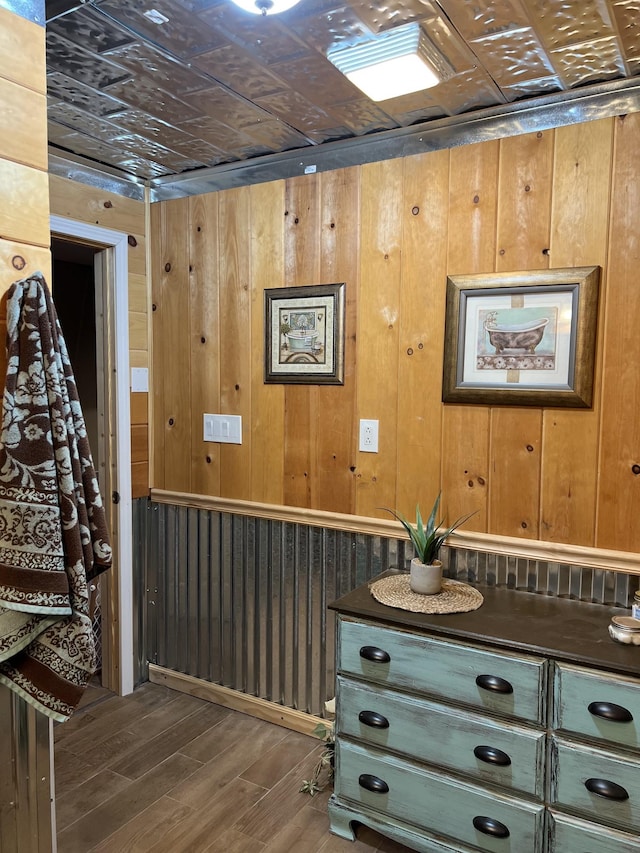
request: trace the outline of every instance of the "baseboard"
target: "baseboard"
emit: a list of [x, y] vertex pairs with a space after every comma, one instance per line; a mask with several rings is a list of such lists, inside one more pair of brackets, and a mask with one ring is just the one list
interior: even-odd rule
[[311, 735], [318, 724], [328, 725], [327, 720], [228, 688], [199, 678], [181, 673], [150, 663], [148, 667], [149, 671], [149, 681], [223, 706], [300, 733]]

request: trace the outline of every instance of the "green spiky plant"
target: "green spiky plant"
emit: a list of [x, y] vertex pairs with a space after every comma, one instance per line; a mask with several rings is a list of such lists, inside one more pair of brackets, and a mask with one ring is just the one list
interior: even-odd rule
[[419, 505], [416, 506], [416, 522], [415, 526], [404, 516], [395, 510], [387, 509], [403, 526], [407, 532], [413, 545], [416, 557], [426, 565], [430, 565], [439, 559], [439, 553], [442, 546], [451, 533], [476, 513], [472, 512], [459, 518], [447, 528], [443, 528], [444, 518], [436, 523], [441, 497], [441, 493], [437, 496], [425, 526], [420, 512]]

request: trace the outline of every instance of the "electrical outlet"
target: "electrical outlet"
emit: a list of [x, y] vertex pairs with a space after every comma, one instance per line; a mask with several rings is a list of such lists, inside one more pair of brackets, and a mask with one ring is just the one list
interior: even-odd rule
[[378, 420], [364, 419], [360, 419], [360, 431], [359, 450], [365, 452], [378, 453]]

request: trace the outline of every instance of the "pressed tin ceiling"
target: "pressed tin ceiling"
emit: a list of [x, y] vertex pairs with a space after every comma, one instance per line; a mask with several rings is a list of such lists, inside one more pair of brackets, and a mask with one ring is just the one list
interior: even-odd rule
[[[53, 164], [68, 163], [155, 188], [157, 196], [194, 192], [216, 186], [216, 174], [235, 175], [244, 170], [264, 179], [274, 176], [277, 164], [294, 163], [298, 171], [313, 171], [323, 155], [332, 168], [369, 157], [377, 145], [374, 159], [411, 152], [410, 141], [436, 131], [445, 138], [452, 128], [507, 116], [517, 133], [536, 125], [538, 105], [544, 106], [550, 127], [560, 111], [573, 113], [573, 122], [597, 116], [600, 103], [612, 114], [640, 109], [640, 0], [329, 0], [303, 0], [289, 12], [265, 17], [244, 12], [227, 0], [46, 0], [49, 146]], [[430, 89], [379, 103], [369, 100], [325, 59], [329, 48], [354, 42], [417, 20], [454, 70], [451, 79]], [[165, 22], [156, 24], [144, 13], [158, 13]]]

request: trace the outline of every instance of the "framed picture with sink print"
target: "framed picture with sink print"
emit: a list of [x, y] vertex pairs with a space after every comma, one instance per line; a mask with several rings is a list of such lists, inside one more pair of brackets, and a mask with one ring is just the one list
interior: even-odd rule
[[265, 383], [344, 385], [344, 347], [345, 283], [270, 289], [265, 290]]
[[590, 266], [506, 273], [451, 276], [447, 278], [443, 386], [442, 400], [447, 403], [476, 403], [486, 405], [522, 405], [542, 407], [590, 407], [592, 403], [600, 267]]

